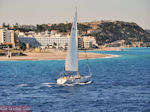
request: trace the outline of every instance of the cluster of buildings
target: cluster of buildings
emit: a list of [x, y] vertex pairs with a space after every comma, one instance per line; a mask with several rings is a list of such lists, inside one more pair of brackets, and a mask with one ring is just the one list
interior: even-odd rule
[[[27, 44], [28, 44], [33, 47], [52, 48], [61, 48], [65, 49], [68, 45], [69, 40], [70, 36], [71, 35], [65, 35], [60, 33], [56, 30], [54, 30], [50, 31], [51, 32], [47, 31], [38, 33], [32, 32], [28, 32], [28, 35], [25, 35], [25, 34], [21, 32], [18, 34], [18, 38], [20, 42]], [[81, 50], [81, 48], [85, 48], [87, 49], [92, 48], [97, 46], [95, 38], [90, 36], [81, 36], [83, 37], [78, 36], [78, 46]]]
[[[37, 33], [33, 32], [35, 31], [26, 32], [26, 33], [18, 31], [9, 30], [5, 28], [1, 28], [0, 31], [0, 48], [4, 48], [10, 46], [15, 47], [15, 32], [18, 36], [17, 40], [25, 44], [29, 47], [40, 48], [60, 48], [65, 49], [67, 48], [70, 36], [71, 35], [67, 34], [65, 35], [60, 33], [56, 30], [48, 31]], [[85, 49], [94, 48], [97, 46], [95, 38], [90, 36], [81, 36], [83, 37], [78, 36], [78, 46], [80, 49], [85, 48]]]

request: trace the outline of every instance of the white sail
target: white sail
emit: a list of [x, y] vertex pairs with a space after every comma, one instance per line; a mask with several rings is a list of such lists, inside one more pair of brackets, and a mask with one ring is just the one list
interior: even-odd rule
[[75, 14], [74, 20], [71, 31], [71, 35], [69, 39], [68, 48], [68, 50], [66, 60], [65, 67], [65, 71], [78, 71], [78, 45], [77, 30], [77, 10]]

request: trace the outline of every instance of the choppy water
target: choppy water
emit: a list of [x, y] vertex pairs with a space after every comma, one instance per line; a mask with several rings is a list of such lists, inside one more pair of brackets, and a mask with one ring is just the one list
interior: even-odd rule
[[[95, 59], [89, 60], [93, 74], [93, 81], [91, 84], [71, 86], [58, 86], [56, 83], [57, 75], [63, 70], [64, 66], [64, 60], [42, 61], [0, 61], [0, 105], [27, 105], [31, 106], [32, 112], [150, 112], [150, 48], [131, 48], [129, 49], [124, 49], [124, 51], [92, 51], [94, 52], [99, 53], [116, 54], [122, 56], [117, 58]], [[87, 74], [87, 67], [85, 63], [85, 60], [81, 60], [79, 64], [80, 68], [80, 72], [83, 74]]]

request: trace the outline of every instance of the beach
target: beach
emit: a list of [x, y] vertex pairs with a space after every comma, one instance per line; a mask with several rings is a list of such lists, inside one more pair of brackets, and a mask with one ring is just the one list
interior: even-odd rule
[[[51, 51], [53, 52], [45, 53], [40, 53], [30, 52], [24, 53], [28, 56], [13, 56], [9, 58], [6, 56], [0, 56], [0, 61], [15, 60], [64, 60], [66, 56], [66, 52], [62, 51]], [[80, 52], [79, 55], [79, 59], [85, 59], [89, 58], [87, 59], [103, 58], [113, 57], [113, 55], [106, 54], [90, 53]]]

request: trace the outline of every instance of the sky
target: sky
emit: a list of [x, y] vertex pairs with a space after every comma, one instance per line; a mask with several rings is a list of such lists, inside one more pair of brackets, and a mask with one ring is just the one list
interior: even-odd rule
[[4, 21], [6, 24], [15, 24], [16, 22], [20, 24], [31, 24], [35, 25], [38, 24], [57, 23], [72, 22], [74, 17], [75, 7], [79, 8], [78, 9], [78, 18], [79, 22], [84, 22], [104, 20], [110, 20], [114, 21], [117, 20], [129, 22], [134, 22], [138, 24], [140, 26], [145, 29], [150, 29], [150, 0], [0, 0], [0, 24], [1, 26]]

